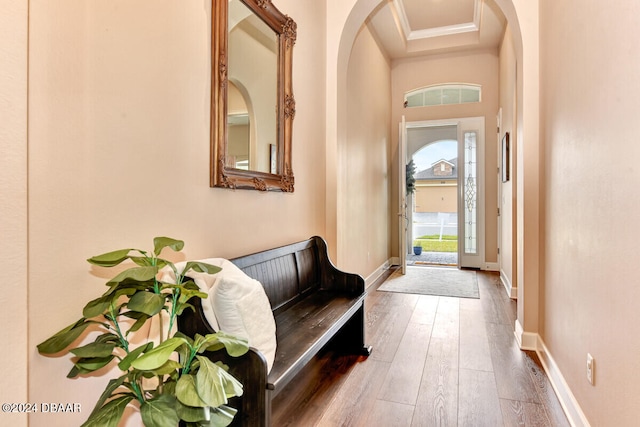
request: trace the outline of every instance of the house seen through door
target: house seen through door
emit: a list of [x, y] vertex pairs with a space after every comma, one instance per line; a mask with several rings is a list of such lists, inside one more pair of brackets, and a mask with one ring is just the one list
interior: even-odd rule
[[437, 265], [458, 266], [458, 218], [457, 197], [458, 157], [457, 130], [455, 126], [437, 128], [413, 128], [408, 133], [408, 154], [411, 154], [410, 168], [413, 172], [414, 183], [413, 190], [408, 197], [408, 206], [411, 223], [408, 231], [412, 234], [406, 239], [412, 244], [407, 260], [407, 265]]

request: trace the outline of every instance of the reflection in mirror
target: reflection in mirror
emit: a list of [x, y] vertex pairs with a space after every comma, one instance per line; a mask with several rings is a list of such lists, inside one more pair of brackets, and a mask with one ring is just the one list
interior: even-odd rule
[[296, 24], [292, 19], [284, 15], [268, 0], [213, 0], [212, 51], [212, 82], [211, 185], [216, 187], [239, 188], [293, 192], [294, 181], [291, 166], [291, 131], [295, 108], [291, 80], [292, 51], [296, 36]]
[[243, 95], [233, 83], [229, 82], [227, 95], [228, 105], [227, 123], [228, 139], [227, 144], [226, 167], [249, 170], [250, 136], [250, 121], [247, 103]]
[[228, 19], [228, 46], [229, 56], [227, 73], [229, 82], [228, 93], [228, 116], [234, 113], [231, 109], [232, 96], [238, 96], [239, 91], [232, 95], [232, 87], [243, 88], [241, 95], [247, 105], [251, 105], [251, 114], [245, 113], [249, 123], [245, 128], [250, 130], [248, 135], [249, 141], [248, 167], [243, 167], [231, 161], [232, 135], [232, 127], [228, 129], [227, 166], [263, 172], [270, 172], [269, 146], [277, 142], [277, 104], [278, 38], [276, 33], [239, 0], [231, 0], [229, 4]]

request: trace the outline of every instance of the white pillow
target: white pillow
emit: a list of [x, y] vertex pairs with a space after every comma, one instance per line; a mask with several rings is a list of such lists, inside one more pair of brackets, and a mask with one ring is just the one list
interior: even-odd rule
[[[199, 260], [198, 261], [220, 267], [222, 270], [216, 274], [200, 273], [192, 270], [187, 273], [187, 276], [191, 277], [199, 288], [209, 296], [205, 299], [202, 299], [201, 304], [205, 318], [211, 327], [217, 332], [221, 329], [214, 311], [213, 304], [213, 300], [214, 288], [224, 276], [245, 276], [245, 273], [229, 260], [220, 258], [207, 259]], [[183, 271], [184, 265], [178, 267], [178, 264], [175, 264], [179, 271]]]
[[[220, 330], [216, 317], [213, 311], [212, 303], [211, 290], [223, 275], [246, 275], [237, 266], [228, 260], [223, 258], [210, 258], [196, 261], [213, 265], [221, 268], [222, 270], [216, 274], [200, 273], [193, 270], [187, 272], [187, 276], [192, 278], [201, 291], [209, 295], [207, 299], [202, 299], [201, 303], [205, 318], [211, 327], [216, 331]], [[159, 280], [166, 283], [176, 283], [176, 277], [171, 268], [165, 267], [160, 271]], [[176, 270], [181, 274], [187, 263], [187, 261], [175, 263]]]
[[[200, 273], [191, 270], [187, 274], [203, 292], [209, 296], [201, 301], [205, 318], [211, 327], [216, 331], [222, 331], [236, 336], [245, 338], [249, 341], [249, 345], [259, 350], [266, 358], [269, 372], [273, 364], [276, 349], [275, 322], [269, 301], [260, 282], [248, 276], [238, 267], [229, 260], [221, 258], [211, 258], [197, 261], [220, 267], [222, 270], [216, 274]], [[159, 279], [164, 282], [175, 283], [175, 276], [170, 268], [166, 267], [161, 271]], [[182, 272], [187, 262], [175, 263], [177, 271]]]
[[212, 301], [212, 306], [221, 331], [240, 337], [248, 339], [249, 345], [259, 350], [266, 357], [268, 372], [270, 372], [275, 358], [276, 346], [276, 325], [268, 298], [261, 283], [243, 273], [240, 275], [231, 273], [223, 275], [211, 290], [209, 297]]

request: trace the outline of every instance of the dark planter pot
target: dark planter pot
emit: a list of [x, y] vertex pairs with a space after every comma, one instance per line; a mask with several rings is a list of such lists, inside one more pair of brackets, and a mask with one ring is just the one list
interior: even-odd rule
[[413, 249], [414, 254], [417, 255], [421, 255], [422, 251], [422, 247], [420, 246], [414, 246]]

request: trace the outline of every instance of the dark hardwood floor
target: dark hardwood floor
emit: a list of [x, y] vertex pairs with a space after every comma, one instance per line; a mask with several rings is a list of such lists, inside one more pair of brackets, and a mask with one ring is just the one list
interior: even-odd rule
[[481, 299], [471, 299], [415, 295], [376, 291], [382, 280], [370, 287], [366, 302], [367, 320], [367, 343], [373, 346], [373, 354], [368, 358], [341, 355], [331, 350], [323, 351], [297, 379], [278, 395], [273, 403], [273, 425], [278, 426], [488, 426], [570, 426], [535, 353], [522, 351], [518, 348], [513, 331], [516, 315], [516, 303], [508, 298], [495, 273], [476, 272]]

